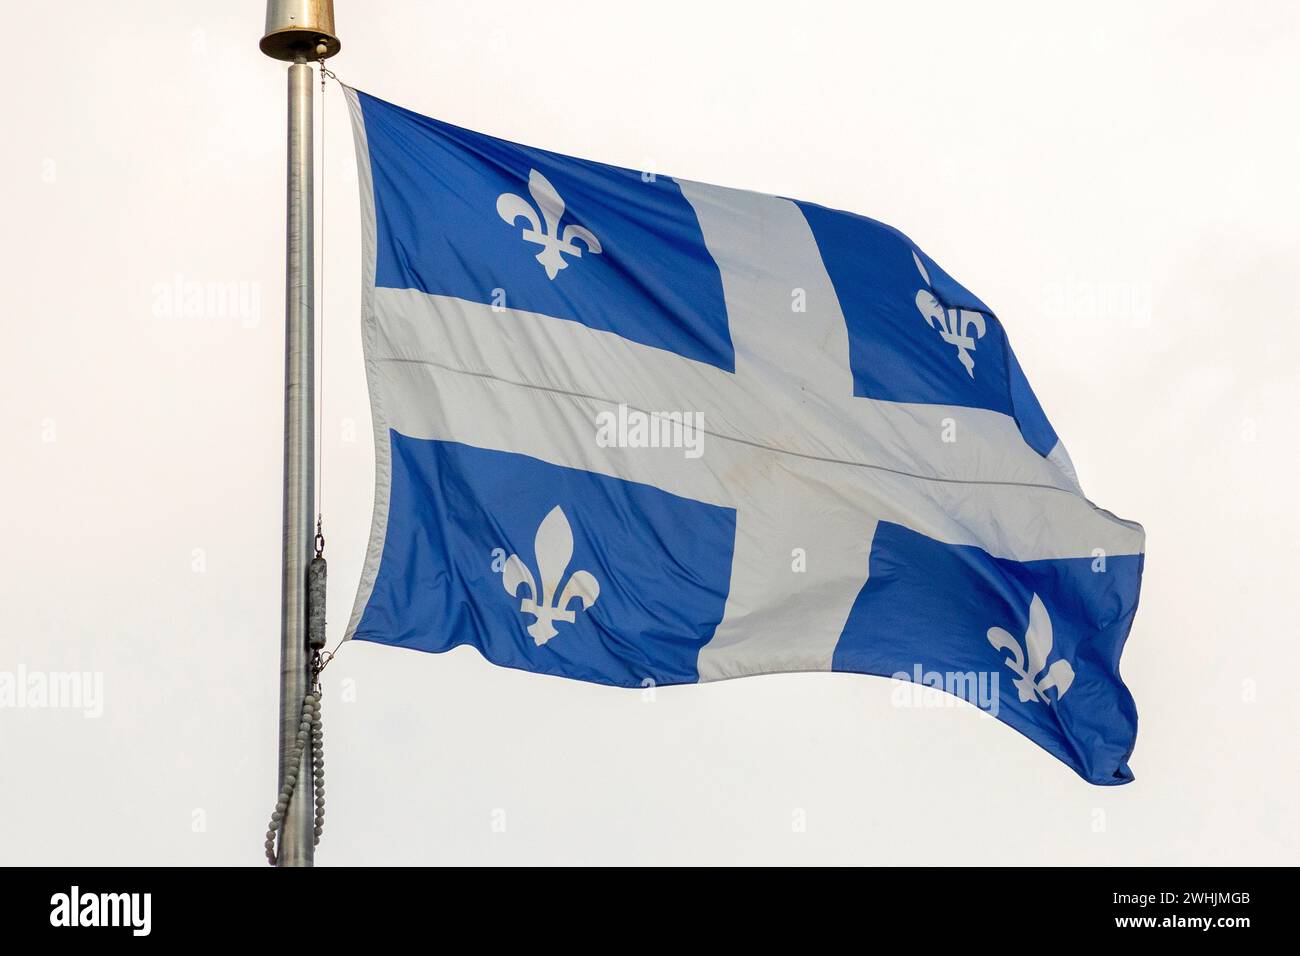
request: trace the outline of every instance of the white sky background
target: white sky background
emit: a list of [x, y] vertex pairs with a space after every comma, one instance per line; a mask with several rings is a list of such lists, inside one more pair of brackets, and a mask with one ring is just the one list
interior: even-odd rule
[[[1142, 602], [1122, 666], [1141, 715], [1132, 786], [1096, 789], [1012, 730], [967, 708], [894, 707], [891, 681], [851, 675], [770, 676], [642, 694], [494, 668], [468, 648], [437, 656], [356, 642], [326, 671], [327, 828], [318, 863], [1283, 863], [1300, 852], [1297, 675], [1297, 412], [1300, 408], [1300, 126], [1295, 122], [1300, 11], [1293, 3], [853, 3], [336, 2], [343, 53], [329, 64], [347, 82], [422, 113], [540, 147], [635, 168], [808, 199], [896, 224], [998, 312], [1093, 501], [1147, 527], [1149, 551]], [[0, 709], [0, 864], [256, 863], [275, 788], [281, 468], [285, 69], [258, 52], [265, 5], [242, 3], [3, 4], [8, 90], [0, 176], [3, 345], [0, 349], [0, 670], [103, 672], [103, 717], [65, 710]], [[324, 488], [331, 577], [331, 645], [347, 620], [370, 521], [373, 454], [358, 331], [359, 235], [352, 146], [342, 95], [328, 89]], [[247, 307], [192, 316], [164, 291], [177, 281], [244, 288]]]

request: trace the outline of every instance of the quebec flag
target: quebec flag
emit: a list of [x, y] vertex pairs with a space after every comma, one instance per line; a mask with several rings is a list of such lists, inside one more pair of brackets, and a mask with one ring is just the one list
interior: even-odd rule
[[630, 688], [780, 672], [838, 671], [922, 679], [955, 694], [979, 681], [996, 690], [981, 706], [1096, 784], [1128, 783], [1137, 712], [1118, 668], [1138, 601], [1145, 532], [1089, 502], [994, 313], [899, 231], [868, 218], [790, 199], [640, 173], [515, 144], [418, 115], [358, 91], [348, 90], [358, 155], [363, 231], [363, 337], [376, 440], [377, 480], [372, 534], [348, 636], [436, 653], [467, 643], [496, 665]]

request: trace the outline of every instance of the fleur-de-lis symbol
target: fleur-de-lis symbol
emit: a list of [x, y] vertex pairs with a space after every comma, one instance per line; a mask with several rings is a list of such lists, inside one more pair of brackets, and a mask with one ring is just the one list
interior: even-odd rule
[[567, 609], [572, 600], [578, 599], [583, 610], [589, 609], [599, 597], [599, 584], [591, 573], [584, 570], [576, 570], [554, 600], [573, 554], [573, 535], [568, 520], [560, 506], [555, 506], [541, 523], [536, 534], [534, 548], [541, 580], [540, 593], [532, 573], [517, 554], [510, 554], [502, 570], [502, 584], [511, 597], [517, 597], [521, 585], [527, 588], [527, 596], [521, 600], [520, 611], [537, 619], [526, 629], [540, 647], [558, 633], [553, 622], [575, 623], [575, 611]]
[[603, 251], [599, 241], [587, 228], [574, 224], [566, 225], [561, 233], [559, 226], [565, 210], [565, 203], [549, 180], [536, 169], [530, 169], [529, 190], [536, 208], [519, 195], [505, 192], [498, 197], [496, 208], [499, 215], [507, 224], [514, 226], [519, 218], [523, 218], [527, 224], [522, 231], [522, 239], [542, 246], [542, 251], [534, 257], [545, 269], [549, 279], [554, 280], [559, 271], [567, 267], [566, 254], [580, 258], [583, 250], [573, 242], [580, 239], [591, 253], [599, 254]]
[[1030, 603], [1028, 628], [1023, 647], [1007, 631], [999, 627], [988, 628], [987, 638], [996, 650], [1009, 651], [1011, 656], [1003, 661], [1017, 676], [1014, 682], [1021, 702], [1028, 702], [1038, 698], [1044, 703], [1051, 704], [1046, 692], [1055, 687], [1058, 702], [1066, 694], [1074, 679], [1073, 667], [1066, 660], [1057, 660], [1043, 673], [1044, 666], [1053, 646], [1052, 624], [1045, 605], [1035, 593]]
[[[950, 309], [946, 310], [928, 288], [917, 291], [915, 299], [916, 305], [928, 325], [939, 330], [942, 340], [956, 347], [958, 358], [970, 376], [974, 379], [974, 360], [970, 353], [976, 348], [975, 338], [983, 338], [986, 331], [984, 318], [980, 313], [967, 310]], [[928, 273], [918, 256], [913, 252], [914, 261], [927, 286], [932, 285]], [[975, 329], [975, 335], [971, 337], [970, 330]]]

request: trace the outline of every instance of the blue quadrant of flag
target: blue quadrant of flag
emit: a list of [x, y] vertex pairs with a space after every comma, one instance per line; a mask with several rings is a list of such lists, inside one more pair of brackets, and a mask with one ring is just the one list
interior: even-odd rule
[[[415, 114], [362, 93], [379, 225], [376, 283], [379, 287], [411, 289], [534, 312], [578, 322], [726, 369], [735, 367], [719, 271], [706, 249], [696, 218], [675, 180], [566, 157], [482, 135]], [[531, 257], [501, 257], [493, 252], [520, 231], [496, 212], [501, 195], [516, 195], [527, 206], [533, 199], [529, 181], [531, 169], [539, 170], [566, 201], [572, 225], [599, 218], [601, 252], [581, 254], [583, 269], [566, 269], [563, 284], [552, 281]], [[583, 253], [581, 240], [572, 245]]]
[[[437, 653], [465, 643], [477, 647], [488, 660], [501, 665], [606, 684], [634, 687], [697, 681], [696, 658], [723, 614], [736, 524], [734, 511], [671, 495], [653, 487], [545, 463], [529, 457], [447, 442], [416, 440], [392, 433], [392, 505], [380, 574], [355, 637]], [[558, 569], [560, 590], [574, 572], [586, 571], [600, 582], [599, 597], [566, 628], [564, 637], [539, 644], [519, 623], [531, 619], [519, 611], [524, 598], [539, 602], [543, 575], [537, 533], [545, 518], [558, 507], [572, 532], [572, 550]], [[533, 575], [534, 585], [507, 590], [502, 576], [507, 560], [514, 554]]]

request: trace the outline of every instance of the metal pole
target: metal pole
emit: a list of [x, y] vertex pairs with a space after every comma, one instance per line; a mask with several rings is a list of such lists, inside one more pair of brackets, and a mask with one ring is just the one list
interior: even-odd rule
[[266, 30], [260, 45], [266, 55], [293, 62], [288, 69], [288, 92], [284, 466], [279, 752], [279, 787], [291, 773], [296, 777], [296, 789], [280, 828], [278, 860], [279, 866], [311, 866], [313, 862], [314, 787], [311, 748], [305, 748], [299, 766], [290, 766], [304, 698], [310, 687], [310, 656], [307, 640], [307, 569], [313, 553], [314, 481], [314, 283], [312, 73], [307, 61], [337, 54], [340, 45], [334, 36], [332, 3], [313, 0], [268, 0]]
[[288, 69], [287, 232], [284, 440], [284, 467], [279, 776], [281, 787], [290, 772], [297, 777], [296, 790], [282, 825], [278, 860], [281, 866], [311, 866], [313, 859], [313, 787], [310, 749], [304, 749], [300, 768], [288, 765], [301, 717], [302, 701], [309, 688], [306, 591], [307, 567], [312, 555], [314, 496], [314, 401], [313, 140], [312, 131], [313, 72], [301, 56]]

